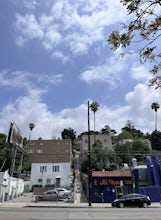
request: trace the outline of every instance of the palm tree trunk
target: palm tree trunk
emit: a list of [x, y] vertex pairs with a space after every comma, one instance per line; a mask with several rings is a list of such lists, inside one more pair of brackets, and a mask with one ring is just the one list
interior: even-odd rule
[[155, 119], [155, 131], [157, 131], [157, 112], [156, 110]]
[[95, 133], [95, 111], [94, 113], [94, 145], [96, 140]]

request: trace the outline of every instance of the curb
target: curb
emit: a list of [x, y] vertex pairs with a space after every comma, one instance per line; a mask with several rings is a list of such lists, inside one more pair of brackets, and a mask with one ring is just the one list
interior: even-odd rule
[[[18, 202], [18, 203], [11, 202], [8, 202], [4, 203], [0, 203], [0, 208], [112, 208], [111, 203], [104, 203], [106, 204], [98, 203], [92, 203], [90, 207], [88, 204], [89, 203], [72, 203], [68, 204], [64, 203], [53, 203], [55, 204], [49, 203], [44, 203], [44, 202], [37, 204], [39, 203], [22, 203]], [[161, 206], [159, 202], [157, 203], [152, 203], [150, 207], [149, 205], [149, 208], [161, 208]]]

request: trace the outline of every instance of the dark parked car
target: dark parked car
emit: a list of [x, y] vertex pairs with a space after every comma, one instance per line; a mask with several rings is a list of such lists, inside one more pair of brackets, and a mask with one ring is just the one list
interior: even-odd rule
[[149, 206], [150, 204], [151, 206], [151, 202], [149, 196], [144, 195], [136, 193], [130, 193], [132, 194], [123, 195], [123, 196], [119, 198], [114, 200], [112, 203], [112, 207], [117, 207], [121, 208], [126, 207], [145, 207], [145, 208]]
[[58, 201], [59, 199], [59, 195], [57, 191], [55, 190], [49, 190], [45, 192], [44, 193], [43, 195], [39, 195], [38, 198], [39, 201], [43, 201], [41, 200], [46, 201]]

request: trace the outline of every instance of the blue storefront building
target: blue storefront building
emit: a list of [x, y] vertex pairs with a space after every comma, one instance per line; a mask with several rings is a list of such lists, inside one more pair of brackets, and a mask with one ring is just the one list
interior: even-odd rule
[[123, 195], [124, 194], [130, 193], [132, 190], [132, 181], [131, 172], [127, 171], [126, 172], [112, 171], [92, 171], [92, 178], [91, 185], [92, 183], [91, 197], [91, 201], [94, 203], [106, 203], [110, 202], [117, 197], [119, 197]]
[[142, 194], [148, 195], [151, 199], [152, 202], [157, 202], [161, 201], [161, 165], [157, 157], [155, 156], [147, 156], [145, 160], [145, 168], [134, 167], [132, 170], [133, 177], [135, 186], [135, 191]]
[[[129, 171], [92, 171], [91, 176], [91, 202], [94, 203], [108, 203], [113, 201], [114, 199], [126, 194], [134, 192], [143, 194], [148, 195], [151, 199], [152, 202], [159, 202], [161, 199], [161, 166], [156, 156], [152, 156], [150, 157], [146, 157], [144, 165], [132, 167]], [[88, 191], [88, 187], [86, 187], [86, 192]]]

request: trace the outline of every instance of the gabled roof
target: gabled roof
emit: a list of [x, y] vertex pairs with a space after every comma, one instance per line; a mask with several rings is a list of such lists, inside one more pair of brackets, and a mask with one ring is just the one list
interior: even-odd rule
[[92, 177], [131, 177], [131, 172], [129, 171], [122, 171], [124, 172], [120, 171], [92, 171]]

